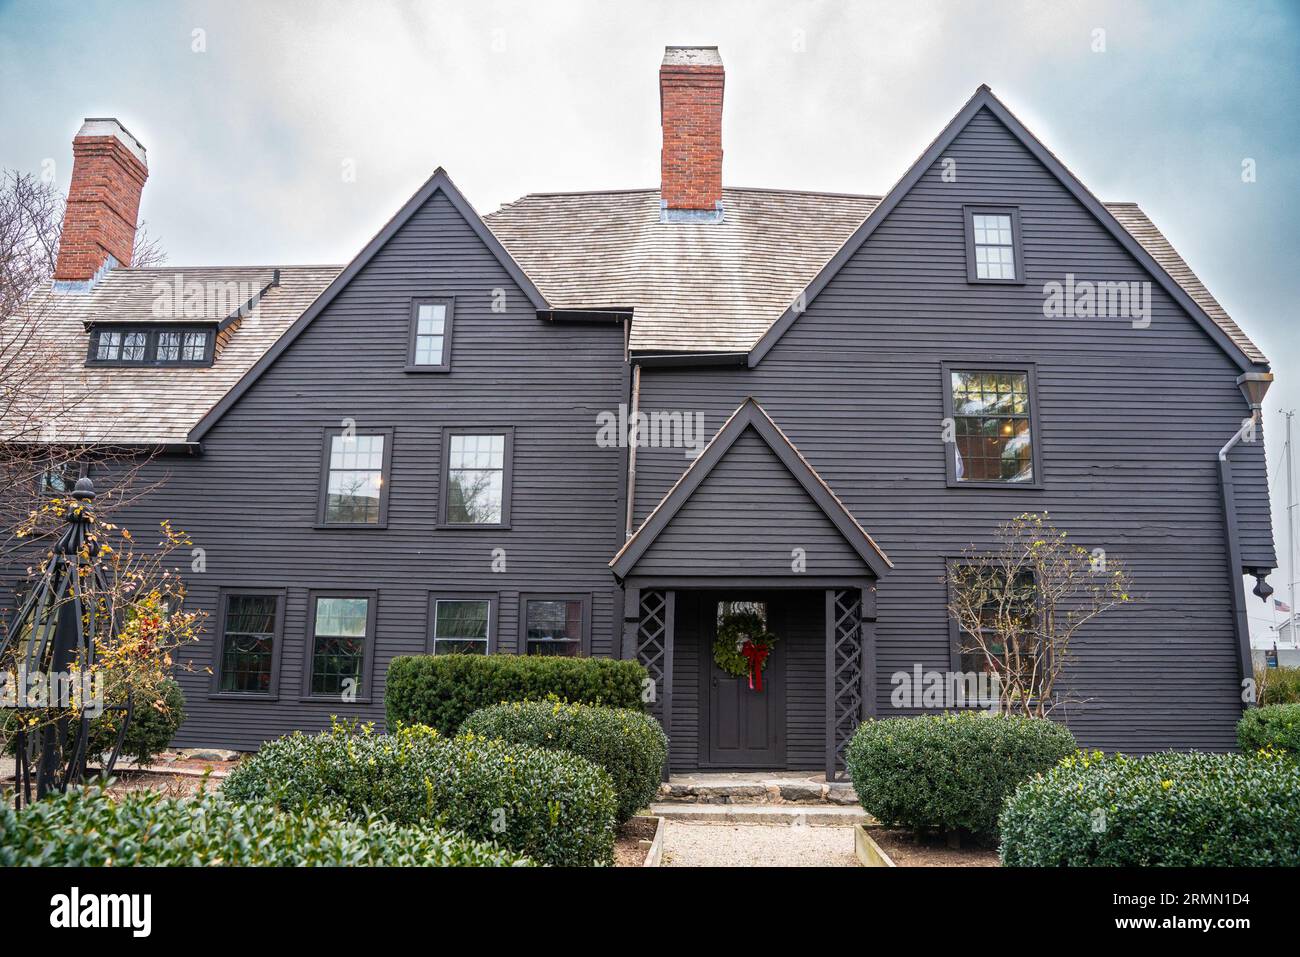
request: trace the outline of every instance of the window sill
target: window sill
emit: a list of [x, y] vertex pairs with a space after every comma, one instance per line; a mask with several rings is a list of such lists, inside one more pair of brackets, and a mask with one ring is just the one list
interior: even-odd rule
[[315, 522], [312, 527], [317, 530], [337, 530], [341, 531], [374, 530], [386, 530], [388, 526], [386, 521], [379, 523], [358, 523], [352, 524]]
[[968, 284], [973, 285], [1002, 285], [1023, 286], [1028, 285], [1028, 279], [987, 279], [968, 276]]
[[278, 693], [228, 692], [210, 692], [207, 696], [209, 700], [260, 702], [278, 702], [279, 698]]
[[337, 706], [369, 705], [373, 703], [372, 697], [368, 696], [364, 697], [358, 697], [350, 701], [343, 701], [341, 697], [337, 696], [299, 696], [298, 701], [305, 704], [323, 704]]
[[449, 365], [430, 366], [414, 365], [408, 364], [403, 371], [409, 373], [449, 373], [451, 370]]
[[981, 481], [961, 481], [949, 478], [946, 483], [948, 488], [968, 488], [985, 490], [989, 489], [1008, 490], [1043, 490], [1043, 485], [1040, 481], [1030, 482], [1003, 482]]
[[466, 524], [440, 523], [434, 526], [435, 530], [454, 530], [477, 531], [493, 531], [510, 530], [511, 526], [509, 523], [501, 524]]

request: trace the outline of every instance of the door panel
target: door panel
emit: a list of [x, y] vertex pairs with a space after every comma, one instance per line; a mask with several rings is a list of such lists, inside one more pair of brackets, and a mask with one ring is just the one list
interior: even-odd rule
[[[748, 677], [735, 677], [714, 665], [712, 649], [717, 629], [717, 601], [710, 597], [700, 603], [701, 674], [707, 717], [701, 740], [701, 766], [762, 769], [781, 768], [785, 762], [785, 670], [782, 643], [775, 644], [763, 676], [763, 691], [750, 690]], [[775, 626], [776, 601], [768, 601], [769, 627]], [[728, 596], [726, 600], [736, 600], [738, 596]]]

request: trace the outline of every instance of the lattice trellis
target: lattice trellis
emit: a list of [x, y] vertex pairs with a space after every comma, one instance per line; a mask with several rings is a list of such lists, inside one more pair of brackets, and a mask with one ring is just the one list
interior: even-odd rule
[[828, 703], [831, 725], [829, 736], [834, 753], [834, 774], [839, 777], [845, 770], [844, 751], [862, 716], [862, 677], [861, 592], [856, 589], [835, 590], [831, 605], [832, 613], [832, 647], [827, 650], [831, 661], [831, 699]]
[[641, 595], [635, 649], [636, 660], [645, 667], [655, 687], [655, 695], [650, 709], [663, 724], [663, 713], [666, 685], [665, 681], [668, 657], [667, 634], [668, 601], [665, 591], [643, 591]]

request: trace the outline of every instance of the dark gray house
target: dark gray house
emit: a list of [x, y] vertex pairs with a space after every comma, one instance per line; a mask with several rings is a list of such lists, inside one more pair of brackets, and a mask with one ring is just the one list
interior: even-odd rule
[[[659, 189], [530, 195], [480, 217], [440, 169], [346, 267], [129, 269], [129, 238], [146, 172], [144, 149], [115, 121], [91, 120], [78, 138], [66, 266], [34, 304], [61, 322], [69, 374], [89, 383], [94, 403], [48, 441], [89, 440], [155, 452], [145, 471], [162, 485], [118, 518], [137, 531], [169, 518], [202, 548], [201, 572], [186, 571], [191, 601], [212, 615], [185, 683], [189, 716], [178, 743], [248, 748], [295, 729], [321, 729], [333, 714], [381, 720], [386, 667], [395, 655], [446, 651], [638, 657], [650, 668], [676, 771], [736, 768], [828, 769], [862, 717], [917, 713], [891, 707], [891, 674], [958, 669], [957, 637], [946, 612], [945, 564], [1016, 514], [1045, 511], [1076, 540], [1124, 559], [1144, 600], [1111, 614], [1082, 638], [1070, 685], [1080, 702], [1062, 715], [1084, 744], [1109, 749], [1232, 748], [1249, 661], [1243, 573], [1264, 576], [1275, 566], [1262, 439], [1244, 427], [1270, 366], [1135, 203], [1102, 203], [983, 86], [883, 197], [723, 187], [721, 133], [724, 73], [716, 48], [669, 48], [660, 71], [663, 149]], [[777, 643], [760, 694], [714, 665], [712, 648], [721, 602], [760, 602]]]

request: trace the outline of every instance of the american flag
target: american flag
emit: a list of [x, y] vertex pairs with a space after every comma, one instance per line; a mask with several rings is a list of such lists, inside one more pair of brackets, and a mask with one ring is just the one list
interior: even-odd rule
[[1275, 608], [1275, 610], [1289, 613], [1292, 609], [1288, 604], [1275, 597], [1273, 601]]

